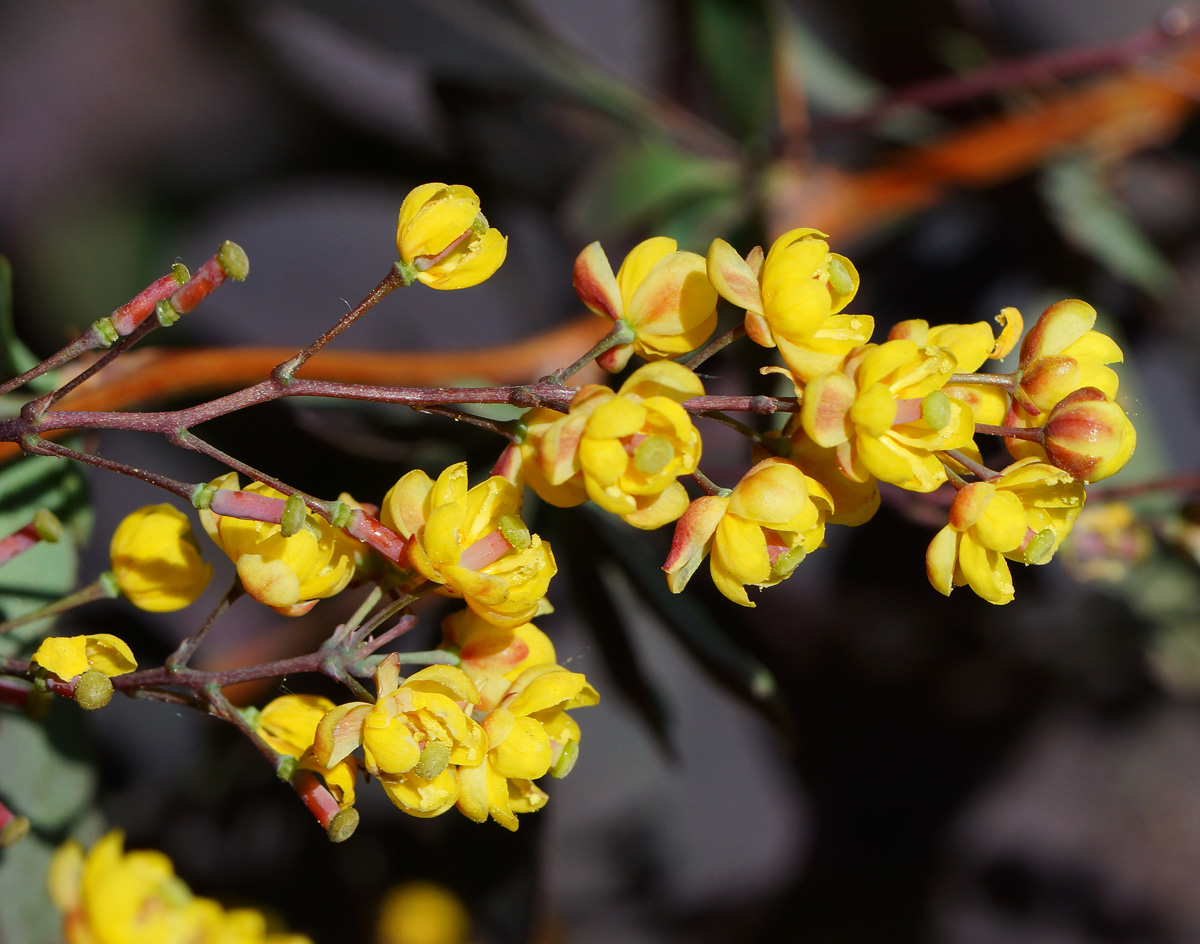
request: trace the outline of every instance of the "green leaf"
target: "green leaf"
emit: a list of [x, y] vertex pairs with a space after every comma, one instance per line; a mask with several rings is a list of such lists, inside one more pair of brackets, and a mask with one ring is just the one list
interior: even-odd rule
[[62, 939], [62, 916], [50, 902], [46, 884], [46, 874], [54, 849], [51, 843], [32, 833], [13, 847], [0, 850], [0, 940], [8, 944], [41, 944]]
[[10, 263], [4, 256], [0, 256], [0, 371], [5, 379], [18, 375], [39, 363], [39, 359], [17, 338], [15, 330], [12, 289], [12, 272]]
[[1097, 161], [1085, 156], [1071, 156], [1052, 162], [1044, 168], [1041, 180], [1041, 191], [1053, 218], [1067, 240], [1117, 275], [1160, 299], [1177, 285], [1177, 278], [1170, 264], [1129, 215], [1125, 207], [1108, 189]]
[[36, 832], [61, 832], [86, 809], [95, 791], [96, 773], [86, 758], [89, 743], [81, 709], [69, 699], [55, 698], [46, 717], [39, 722], [15, 711], [0, 713], [0, 757], [5, 759], [0, 766], [0, 794], [8, 806], [16, 812], [29, 817]]
[[717, 104], [726, 123], [743, 139], [764, 139], [770, 128], [774, 112], [773, 76], [770, 49], [770, 33], [764, 3], [744, 0], [691, 0], [691, 12], [697, 52], [710, 82]]

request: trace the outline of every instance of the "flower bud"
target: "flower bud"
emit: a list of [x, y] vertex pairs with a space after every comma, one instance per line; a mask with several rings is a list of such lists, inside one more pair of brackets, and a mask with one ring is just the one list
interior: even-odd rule
[[1051, 412], [1044, 429], [1044, 447], [1051, 462], [1080, 481], [1095, 482], [1113, 475], [1127, 463], [1136, 446], [1136, 431], [1122, 409], [1097, 388], [1084, 387], [1064, 398]]

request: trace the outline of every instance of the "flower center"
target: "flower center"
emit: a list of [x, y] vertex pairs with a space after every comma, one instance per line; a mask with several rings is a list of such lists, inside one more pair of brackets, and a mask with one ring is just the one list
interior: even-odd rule
[[463, 567], [477, 572], [498, 560], [514, 547], [504, 534], [502, 528], [498, 528], [477, 541], [463, 551], [459, 560], [459, 565]]
[[637, 469], [644, 474], [653, 475], [662, 471], [675, 457], [675, 451], [671, 441], [664, 435], [654, 435], [646, 438], [636, 445], [633, 451], [633, 462]]

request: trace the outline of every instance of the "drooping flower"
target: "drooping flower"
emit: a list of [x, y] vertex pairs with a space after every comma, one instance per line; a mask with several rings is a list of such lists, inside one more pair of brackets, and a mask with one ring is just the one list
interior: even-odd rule
[[609, 349], [597, 359], [601, 367], [614, 372], [621, 370], [634, 352], [648, 360], [672, 358], [698, 348], [708, 340], [716, 327], [716, 294], [706, 275], [705, 260], [695, 253], [677, 251], [677, 241], [666, 237], [654, 237], [638, 244], [626, 257], [615, 276], [606, 255], [597, 241], [582, 250], [575, 263], [573, 279], [577, 293], [590, 310], [628, 328], [633, 333], [633, 341]]
[[[799, 467], [806, 476], [817, 481], [833, 500], [833, 508], [825, 519], [827, 524], [858, 526], [870, 520], [879, 508], [881, 499], [877, 480], [873, 475], [860, 482], [846, 476], [839, 465], [837, 448], [819, 446], [806, 434], [799, 413], [793, 413], [779, 434], [787, 440], [784, 455], [788, 460]], [[766, 450], [756, 450], [753, 457], [760, 460], [766, 457]]]
[[311, 770], [322, 778], [341, 808], [346, 809], [354, 805], [358, 765], [354, 756], [347, 757], [330, 766], [325, 766], [316, 759], [313, 746], [319, 724], [322, 718], [337, 707], [331, 700], [322, 696], [289, 694], [275, 698], [259, 712], [254, 729], [277, 753], [296, 758], [301, 769]]
[[481, 823], [490, 817], [512, 832], [518, 828], [517, 814], [531, 812], [543, 807], [549, 797], [532, 782], [549, 772], [559, 778], [567, 775], [577, 759], [580, 734], [578, 725], [567, 713], [568, 709], [597, 704], [600, 697], [581, 674], [570, 672], [557, 665], [535, 665], [522, 672], [512, 684], [498, 706], [486, 714], [480, 722], [487, 735], [487, 758], [477, 766], [460, 768], [458, 807], [468, 818]]
[[837, 449], [840, 468], [851, 479], [864, 483], [870, 475], [912, 491], [932, 492], [947, 479], [936, 451], [960, 449], [973, 441], [974, 422], [969, 408], [939, 390], [955, 370], [956, 358], [946, 347], [919, 348], [912, 340], [900, 339], [859, 348], [848, 360], [843, 371], [831, 371], [817, 377], [805, 387], [800, 417], [804, 430], [818, 446]]
[[311, 944], [307, 936], [269, 933], [262, 914], [251, 909], [226, 910], [213, 900], [196, 897], [176, 874], [168, 856], [156, 851], [123, 851], [123, 833], [113, 830], [99, 840], [85, 855], [79, 842], [71, 839], [55, 852], [46, 875], [51, 900], [64, 915], [63, 934], [67, 944]]
[[212, 567], [202, 559], [187, 516], [168, 503], [142, 507], [126, 516], [114, 532], [110, 546], [111, 568], [122, 594], [140, 609], [153, 612], [170, 612], [186, 607], [202, 594], [211, 577]]
[[129, 646], [116, 636], [104, 633], [66, 637], [51, 637], [44, 639], [31, 660], [64, 682], [77, 677], [88, 671], [96, 671], [109, 678], [133, 672], [137, 667], [137, 663]]
[[950, 508], [949, 524], [936, 534], [927, 551], [927, 572], [933, 587], [948, 596], [954, 587], [969, 584], [974, 592], [992, 604], [1004, 604], [1013, 600], [1014, 590], [1006, 558], [1028, 564], [1048, 563], [1070, 530], [1084, 503], [1085, 487], [1062, 470], [1032, 457], [1015, 462], [996, 478], [967, 485], [958, 492]]
[[480, 695], [479, 707], [486, 711], [496, 706], [507, 691], [511, 682], [529, 666], [557, 662], [555, 649], [550, 639], [531, 622], [511, 627], [497, 627], [468, 609], [448, 615], [443, 622], [443, 648], [456, 651], [460, 659], [459, 666], [473, 682]]
[[806, 476], [797, 465], [779, 458], [768, 458], [754, 466], [728, 495], [707, 496], [694, 500], [677, 524], [671, 550], [664, 565], [671, 591], [679, 594], [706, 555], [710, 557], [710, 568], [714, 584], [726, 597], [744, 606], [755, 606], [746, 593], [745, 584], [765, 588], [786, 579], [807, 554], [818, 548], [823, 541], [825, 518], [833, 506], [833, 499], [820, 483]]
[[539, 611], [556, 566], [550, 545], [528, 531], [520, 518], [521, 493], [511, 482], [497, 475], [468, 490], [466, 463], [458, 463], [444, 470], [435, 482], [419, 469], [404, 475], [385, 496], [381, 512], [382, 523], [413, 541], [408, 549], [411, 565], [423, 578], [442, 585], [448, 594], [462, 597], [469, 607], [484, 619], [500, 626], [513, 626], [530, 621]]
[[[307, 512], [301, 529], [290, 536], [282, 536], [280, 524], [219, 515], [206, 508], [200, 512], [201, 521], [207, 533], [234, 563], [245, 590], [251, 597], [284, 615], [297, 616], [308, 612], [317, 601], [340, 593], [354, 577], [355, 541], [321, 518]], [[238, 475], [231, 471], [210, 483], [214, 488], [238, 490]], [[274, 498], [284, 498], [280, 492], [262, 483], [251, 482], [246, 491]]]
[[765, 259], [757, 246], [744, 260], [725, 240], [714, 240], [707, 255], [707, 270], [711, 283], [722, 297], [745, 310], [745, 325], [748, 336], [763, 347], [778, 347], [793, 376], [801, 385], [821, 373], [837, 368], [851, 350], [869, 341], [875, 323], [870, 316], [839, 314], [853, 298], [859, 285], [858, 273], [846, 257], [829, 252], [826, 234], [802, 227], [783, 234], [773, 244]]
[[473, 286], [489, 278], [501, 265], [506, 255], [507, 239], [490, 226], [480, 210], [480, 202], [474, 191], [467, 186], [431, 183], [418, 186], [408, 194], [401, 207], [397, 232], [397, 244], [401, 265], [407, 269], [410, 276], [435, 289], [457, 289]]

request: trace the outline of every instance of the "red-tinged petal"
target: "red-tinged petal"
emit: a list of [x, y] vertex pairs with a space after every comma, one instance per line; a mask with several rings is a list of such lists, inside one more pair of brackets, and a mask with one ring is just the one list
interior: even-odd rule
[[761, 346], [769, 348], [776, 346], [776, 341], [770, 326], [765, 317], [759, 313], [747, 310], [744, 320], [744, 325], [748, 337]]
[[729, 243], [721, 239], [715, 239], [709, 249], [706, 260], [707, 276], [718, 294], [735, 305], [746, 310], [748, 315], [752, 312], [761, 313], [762, 305], [757, 275]]
[[814, 378], [805, 389], [801, 409], [801, 422], [806, 433], [817, 445], [828, 448], [848, 441], [848, 414], [856, 399], [857, 391], [854, 381], [840, 372], [830, 372]]
[[977, 523], [985, 513], [996, 494], [996, 486], [985, 482], [976, 482], [968, 485], [957, 492], [949, 510], [949, 522], [951, 527], [960, 532], [965, 531]]
[[1096, 318], [1096, 311], [1092, 306], [1078, 299], [1067, 299], [1049, 306], [1038, 319], [1022, 344], [1020, 362], [1022, 369], [1035, 358], [1060, 354], [1070, 345], [1077, 341], [1093, 328]]
[[635, 246], [624, 259], [616, 275], [616, 280], [624, 306], [626, 317], [631, 314], [631, 302], [635, 293], [659, 262], [665, 257], [676, 252], [678, 243], [673, 239], [659, 236], [647, 239]]
[[590, 310], [599, 315], [617, 321], [625, 314], [619, 288], [609, 262], [599, 242], [593, 242], [580, 253], [575, 262], [573, 273], [573, 283], [578, 296]]
[[663, 567], [668, 576], [668, 584], [672, 592], [679, 593], [686, 585], [697, 568], [709, 551], [713, 535], [728, 505], [728, 498], [721, 496], [706, 496], [694, 500], [677, 521], [670, 550]]

